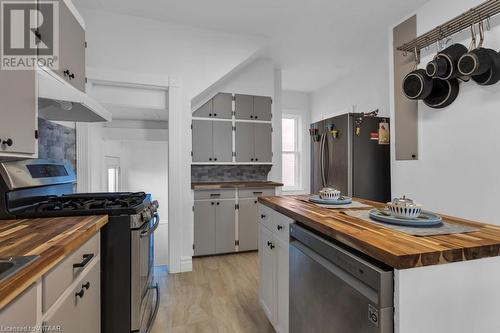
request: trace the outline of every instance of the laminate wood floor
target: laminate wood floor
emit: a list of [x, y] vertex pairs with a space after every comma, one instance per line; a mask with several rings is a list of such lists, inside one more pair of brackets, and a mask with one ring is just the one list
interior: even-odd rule
[[156, 268], [155, 273], [155, 279], [159, 284], [161, 293], [160, 306], [156, 321], [151, 333], [274, 333], [274, 330], [260, 306], [258, 299], [258, 256], [256, 252], [200, 258], [193, 258], [193, 272], [177, 274], [168, 274], [164, 268]]

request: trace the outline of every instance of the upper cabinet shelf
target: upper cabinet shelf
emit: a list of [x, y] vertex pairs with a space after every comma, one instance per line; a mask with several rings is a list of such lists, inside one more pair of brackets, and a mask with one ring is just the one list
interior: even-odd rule
[[238, 120], [250, 120], [267, 121], [271, 121], [272, 115], [272, 97], [258, 96], [236, 94], [234, 98], [235, 102], [235, 118]]
[[271, 121], [272, 117], [272, 97], [258, 96], [240, 94], [222, 93], [222, 92], [217, 94], [193, 112], [193, 118], [206, 118], [226, 120], [232, 120], [234, 115], [234, 120], [251, 121]]
[[220, 119], [232, 119], [232, 103], [233, 99], [232, 94], [226, 93], [219, 93], [208, 101], [195, 111], [193, 113], [193, 117], [207, 118]]

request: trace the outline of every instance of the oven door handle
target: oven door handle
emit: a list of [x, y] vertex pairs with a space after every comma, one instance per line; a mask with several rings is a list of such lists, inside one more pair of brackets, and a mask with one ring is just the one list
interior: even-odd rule
[[144, 333], [150, 333], [154, 323], [159, 309], [160, 301], [160, 295], [158, 283], [156, 283], [156, 284], [149, 287], [149, 289], [155, 289], [156, 299], [156, 303], [154, 309], [148, 322], [148, 324], [146, 330], [145, 329]]
[[153, 226], [152, 227], [145, 230], [141, 231], [140, 236], [141, 238], [150, 236], [158, 227], [160, 222], [160, 217], [158, 213], [156, 211], [154, 214], [154, 218], [155, 222]]

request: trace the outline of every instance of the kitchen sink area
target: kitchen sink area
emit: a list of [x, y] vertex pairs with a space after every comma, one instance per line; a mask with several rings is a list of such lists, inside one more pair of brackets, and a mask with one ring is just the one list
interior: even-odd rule
[[34, 255], [32, 256], [22, 256], [18, 257], [0, 258], [0, 283], [2, 282], [18, 271], [25, 267], [33, 261], [36, 260], [39, 256]]

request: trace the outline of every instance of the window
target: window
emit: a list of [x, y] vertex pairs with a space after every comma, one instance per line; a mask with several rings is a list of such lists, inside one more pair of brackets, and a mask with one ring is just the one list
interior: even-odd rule
[[295, 115], [283, 115], [282, 122], [282, 174], [285, 191], [297, 190], [301, 189], [300, 172], [301, 159], [300, 142], [300, 117]]

